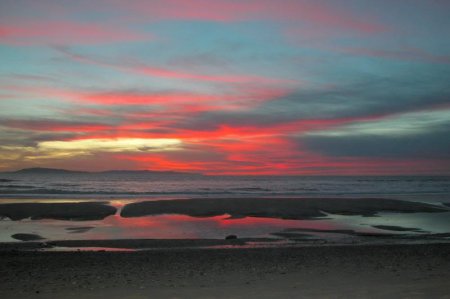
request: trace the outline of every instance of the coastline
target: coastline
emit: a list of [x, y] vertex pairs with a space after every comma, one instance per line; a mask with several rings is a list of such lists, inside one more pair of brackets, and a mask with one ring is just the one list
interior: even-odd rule
[[6, 251], [0, 252], [0, 273], [3, 278], [0, 282], [0, 297], [5, 298], [143, 298], [246, 298], [257, 296], [261, 298], [282, 298], [286, 297], [307, 298], [311, 297], [344, 298], [352, 297], [373, 298], [450, 298], [450, 289], [447, 278], [450, 273], [450, 244], [419, 244], [411, 245], [316, 246], [296, 248], [218, 249], [167, 249], [133, 252], [104, 252], [100, 251], [72, 252]]

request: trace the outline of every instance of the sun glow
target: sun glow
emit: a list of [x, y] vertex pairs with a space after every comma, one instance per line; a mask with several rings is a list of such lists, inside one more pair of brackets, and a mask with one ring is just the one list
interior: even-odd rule
[[133, 138], [124, 138], [110, 139], [103, 138], [99, 139], [88, 139], [64, 141], [49, 141], [41, 142], [37, 145], [40, 150], [47, 151], [82, 152], [145, 152], [167, 150], [171, 150], [177, 148], [182, 142], [178, 139], [167, 138], [155, 139]]

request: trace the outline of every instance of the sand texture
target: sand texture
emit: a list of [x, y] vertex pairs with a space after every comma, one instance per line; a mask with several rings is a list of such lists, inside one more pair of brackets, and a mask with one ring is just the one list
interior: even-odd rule
[[280, 248], [250, 249], [188, 249], [158, 250], [139, 252], [0, 252], [0, 298], [214, 298], [450, 298], [450, 286], [448, 279], [450, 272], [450, 244], [429, 244], [425, 245], [400, 245]]
[[182, 214], [197, 217], [217, 216], [219, 215], [228, 214], [232, 217], [244, 217], [248, 216], [259, 217], [267, 217], [289, 219], [312, 219], [327, 216], [324, 212], [333, 214], [346, 215], [352, 215], [373, 216], [380, 212], [396, 212], [401, 213], [430, 212], [446, 212], [450, 209], [429, 204], [423, 203], [389, 199], [363, 198], [341, 198], [337, 199], [331, 198], [314, 198], [310, 199], [280, 198], [227, 198], [210, 200], [212, 199], [197, 199], [149, 201], [128, 204], [124, 206], [121, 212], [121, 217], [136, 217], [148, 215], [169, 214]]

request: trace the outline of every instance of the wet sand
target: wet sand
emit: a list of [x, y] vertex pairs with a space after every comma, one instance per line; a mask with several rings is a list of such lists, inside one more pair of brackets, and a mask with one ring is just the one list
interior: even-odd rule
[[172, 200], [150, 201], [131, 203], [123, 207], [121, 214], [122, 217], [136, 217], [149, 215], [170, 214], [181, 214], [196, 217], [208, 217], [228, 214], [235, 218], [245, 217], [249, 216], [256, 217], [267, 217], [287, 219], [313, 219], [327, 216], [327, 213], [342, 215], [350, 215], [373, 216], [380, 212], [414, 213], [423, 212], [431, 213], [440, 212], [449, 212], [448, 208], [440, 206], [417, 202], [378, 198], [303, 198], [299, 199], [293, 198], [225, 198], [203, 199], [186, 199]]
[[80, 221], [87, 220], [101, 220], [116, 213], [117, 209], [107, 204], [107, 202], [77, 202], [73, 203], [16, 203], [0, 204], [0, 218], [5, 217], [15, 221], [30, 218], [34, 220], [43, 219], [68, 220], [76, 220]]
[[[243, 238], [221, 239], [113, 239], [91, 240], [63, 240], [47, 241], [30, 237], [31, 234], [21, 234], [28, 238], [28, 240], [40, 240], [32, 242], [8, 242], [0, 243], [0, 251], [21, 251], [28, 250], [51, 249], [57, 249], [75, 250], [80, 249], [89, 250], [89, 248], [125, 249], [159, 249], [163, 248], [167, 249], [178, 248], [192, 248], [226, 246], [243, 246], [253, 242], [266, 242], [270, 243], [280, 241], [280, 239], [270, 238]], [[25, 241], [25, 237], [21, 240]]]
[[450, 271], [450, 244], [428, 244], [422, 245], [335, 246], [292, 248], [226, 249], [168, 249], [137, 252], [29, 252], [16, 251], [0, 252], [0, 298], [232, 298], [450, 298], [450, 286], [448, 282]]

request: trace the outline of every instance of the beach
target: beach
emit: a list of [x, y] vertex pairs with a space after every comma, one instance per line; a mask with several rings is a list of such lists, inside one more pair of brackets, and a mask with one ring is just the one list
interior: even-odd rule
[[[201, 180], [203, 188], [182, 182], [167, 181], [163, 187], [184, 188], [186, 195], [192, 193], [199, 197], [163, 195], [151, 197], [121, 197], [120, 189], [109, 199], [110, 193], [90, 193], [91, 199], [81, 191], [89, 185], [103, 191], [105, 179], [89, 182], [74, 176], [67, 184], [72, 188], [66, 192], [25, 196], [20, 193], [10, 198], [6, 193], [0, 202], [0, 298], [291, 298], [450, 298], [448, 279], [450, 272], [450, 200], [447, 193], [440, 191], [449, 180], [423, 178], [414, 180], [407, 178], [370, 179], [367, 186], [376, 185], [379, 190], [373, 194], [341, 194], [339, 190], [361, 183], [359, 178], [337, 179], [312, 179], [307, 183], [321, 189], [320, 194], [275, 196], [272, 190], [278, 190], [280, 182], [293, 186], [306, 183], [298, 178], [286, 180], [253, 179], [242, 182], [234, 178], [227, 183], [227, 190], [237, 193], [229, 196], [211, 195], [210, 191], [217, 182], [211, 178]], [[410, 192], [404, 185], [419, 186], [429, 185], [434, 191], [431, 195], [403, 193], [387, 196], [379, 184], [387, 184], [392, 189], [401, 188]], [[31, 185], [40, 186], [48, 185], [48, 190], [61, 183], [52, 179], [35, 178]], [[145, 181], [146, 189], [157, 188], [161, 182]], [[122, 184], [136, 185], [136, 178], [130, 178]], [[331, 184], [336, 193], [329, 195], [326, 190]]]
[[6, 251], [0, 252], [0, 298], [257, 298], [438, 298], [450, 298], [448, 279], [450, 272], [450, 244], [409, 245], [331, 246], [291, 248], [225, 249], [194, 249], [178, 248], [132, 252], [89, 251], [85, 252], [70, 252]]

